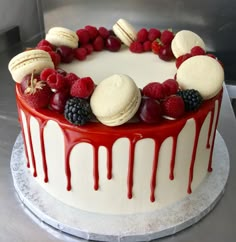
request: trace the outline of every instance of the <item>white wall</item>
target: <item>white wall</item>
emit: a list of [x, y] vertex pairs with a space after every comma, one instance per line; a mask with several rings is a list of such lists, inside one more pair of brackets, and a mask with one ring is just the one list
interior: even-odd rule
[[0, 0], [0, 32], [1, 32], [8, 28], [12, 26], [18, 25], [20, 28], [21, 39], [25, 42], [30, 40], [38, 36], [44, 32], [43, 17], [40, 7], [41, 5], [41, 0]]

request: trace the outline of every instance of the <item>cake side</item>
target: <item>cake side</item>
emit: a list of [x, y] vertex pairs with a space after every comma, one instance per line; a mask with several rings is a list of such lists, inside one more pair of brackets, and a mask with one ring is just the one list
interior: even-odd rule
[[121, 214], [152, 211], [169, 205], [179, 200], [194, 191], [211, 169], [211, 155], [213, 148], [214, 139], [222, 93], [218, 94], [215, 98], [206, 102], [199, 112], [189, 115], [176, 122], [166, 121], [156, 126], [150, 126], [143, 124], [127, 124], [115, 129], [96, 123], [92, 124], [86, 128], [73, 127], [64, 121], [54, 117], [51, 112], [38, 112], [28, 107], [21, 99], [17, 89], [17, 101], [23, 133], [26, 141], [26, 148], [29, 158], [29, 165], [38, 182], [51, 194], [62, 201], [77, 208], [98, 213]]

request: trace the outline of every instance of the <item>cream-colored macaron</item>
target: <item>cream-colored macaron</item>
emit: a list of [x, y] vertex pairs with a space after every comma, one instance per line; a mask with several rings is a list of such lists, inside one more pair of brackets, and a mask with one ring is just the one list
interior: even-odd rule
[[69, 29], [61, 27], [54, 27], [50, 29], [49, 30], [47, 34], [45, 39], [51, 43], [52, 45], [59, 46], [66, 46], [71, 48], [75, 48], [78, 47], [78, 43], [79, 39], [76, 33], [73, 31]]
[[36, 74], [40, 73], [43, 69], [48, 68], [54, 68], [54, 65], [50, 56], [46, 51], [35, 49], [31, 49], [33, 50], [28, 50], [21, 53], [17, 55], [11, 59], [8, 65], [8, 68], [11, 74], [14, 81], [19, 83], [22, 81], [23, 77], [33, 72]]
[[195, 33], [191, 31], [187, 30], [182, 30], [178, 32], [177, 32], [173, 40], [172, 39], [171, 48], [173, 53], [176, 58], [187, 53], [190, 53], [191, 49], [195, 46], [199, 46], [205, 50], [205, 44], [201, 37]]
[[194, 89], [199, 91], [203, 98], [205, 100], [209, 99], [213, 97], [221, 90], [224, 79], [224, 71], [220, 63], [215, 59], [211, 57], [204, 55], [195, 56], [190, 58], [183, 62], [177, 71], [176, 79], [179, 84], [180, 88], [184, 90], [187, 89]]
[[90, 102], [92, 111], [99, 121], [105, 125], [110, 126], [116, 126], [121, 125], [125, 123], [131, 119], [135, 114], [140, 106], [141, 98], [141, 94], [139, 89], [136, 85], [134, 81], [129, 76], [122, 74], [115, 74], [103, 80], [99, 83], [92, 95]]
[[127, 21], [123, 19], [119, 19], [115, 24], [113, 27], [113, 30], [116, 35], [125, 45], [130, 46], [131, 43], [136, 40], [137, 36], [137, 33], [134, 27]]

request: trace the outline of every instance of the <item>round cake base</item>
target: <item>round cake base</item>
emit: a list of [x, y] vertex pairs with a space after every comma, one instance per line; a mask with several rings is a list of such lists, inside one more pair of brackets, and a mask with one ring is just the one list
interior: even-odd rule
[[89, 240], [106, 241], [148, 241], [170, 235], [182, 230], [196, 223], [213, 209], [216, 204], [223, 195], [229, 173], [230, 163], [227, 148], [223, 139], [217, 131], [213, 159], [213, 170], [193, 193], [177, 203], [162, 210], [149, 213], [144, 213], [132, 215], [124, 215], [120, 216], [114, 215], [102, 215], [79, 210], [69, 206], [57, 200], [45, 191], [34, 179], [30, 171], [26, 166], [26, 159], [24, 153], [24, 147], [21, 133], [17, 138], [12, 152], [11, 161], [11, 170], [15, 187], [20, 199], [25, 206], [44, 223], [53, 227], [53, 234], [58, 233], [62, 236], [61, 230], [64, 236], [71, 235]]

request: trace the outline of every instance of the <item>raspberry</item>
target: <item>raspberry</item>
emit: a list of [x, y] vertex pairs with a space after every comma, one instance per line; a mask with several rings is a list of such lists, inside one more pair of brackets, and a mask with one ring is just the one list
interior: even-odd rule
[[142, 53], [144, 50], [143, 46], [140, 42], [136, 41], [134, 41], [134, 43], [133, 41], [129, 47], [130, 51], [134, 53]]
[[173, 32], [169, 30], [164, 30], [161, 35], [160, 39], [164, 46], [165, 45], [170, 45], [171, 41], [173, 40], [174, 36]]
[[43, 70], [42, 71], [40, 75], [40, 79], [44, 81], [46, 81], [48, 77], [52, 74], [55, 74], [56, 72], [56, 70], [51, 68], [46, 68]]
[[53, 51], [49, 51], [51, 52], [48, 52], [51, 58], [53, 63], [54, 63], [54, 66], [57, 67], [61, 62], [61, 56], [57, 53]]
[[191, 55], [194, 56], [201, 55], [205, 55], [205, 51], [202, 47], [198, 46], [196, 46], [192, 48], [191, 51]]
[[176, 80], [172, 79], [168, 79], [161, 84], [163, 85], [167, 95], [169, 96], [170, 95], [176, 94], [179, 88], [178, 82]]
[[164, 100], [161, 104], [163, 115], [166, 116], [177, 119], [183, 116], [185, 112], [185, 106], [184, 101], [181, 96], [173, 95], [175, 96], [171, 96]]
[[96, 27], [90, 25], [86, 25], [88, 26], [85, 26], [85, 28], [88, 32], [91, 40], [94, 40], [99, 34], [99, 33]]
[[107, 39], [108, 38], [110, 34], [108, 30], [104, 27], [99, 27], [98, 31], [100, 36], [104, 39]]
[[76, 31], [76, 33], [79, 39], [79, 44], [81, 45], [86, 44], [90, 41], [90, 37], [89, 32], [85, 29], [80, 29]]
[[66, 79], [67, 84], [70, 88], [72, 86], [75, 81], [79, 79], [79, 78], [76, 74], [72, 73], [67, 73], [65, 77]]
[[75, 97], [84, 98], [88, 98], [92, 93], [95, 87], [95, 85], [93, 81], [90, 77], [84, 77], [75, 81], [71, 87], [70, 92], [71, 96]]
[[147, 29], [143, 28], [139, 30], [137, 34], [137, 41], [142, 43], [148, 40], [148, 33]]
[[189, 58], [193, 56], [192, 55], [188, 53], [183, 55], [182, 55], [177, 58], [175, 63], [177, 68], [178, 69], [183, 62]]
[[143, 95], [154, 99], [163, 99], [166, 95], [165, 91], [162, 85], [163, 84], [161, 84], [157, 82], [152, 82], [148, 84], [143, 88], [144, 89], [142, 91]]
[[95, 51], [100, 51], [104, 49], [104, 41], [102, 37], [101, 36], [97, 36], [94, 41], [93, 43], [93, 47]]
[[51, 48], [52, 49], [53, 49], [53, 45], [48, 41], [46, 39], [42, 39], [37, 45], [36, 47], [47, 46]]
[[45, 46], [47, 45], [43, 46], [38, 46], [37, 49], [43, 50], [47, 52], [53, 51], [51, 50], [53, 49], [49, 46]]
[[214, 54], [209, 53], [209, 54], [206, 55], [214, 59], [218, 59], [217, 58]]
[[185, 90], [181, 90], [176, 94], [180, 96], [181, 96], [184, 101], [185, 106], [185, 110], [188, 111], [194, 111], [198, 109], [202, 103], [203, 99], [201, 95], [197, 90], [191, 89], [187, 89]]
[[76, 48], [74, 51], [74, 55], [76, 59], [81, 60], [81, 61], [86, 59], [87, 54], [87, 50], [86, 49], [81, 47], [82, 48]]
[[92, 118], [92, 113], [90, 105], [88, 101], [86, 100], [74, 97], [75, 98], [68, 99], [65, 106], [64, 115], [67, 120], [71, 123], [77, 125], [83, 125], [90, 121]]
[[160, 38], [161, 34], [161, 31], [157, 29], [153, 28], [151, 28], [148, 33], [148, 38], [151, 42], [159, 38]]
[[148, 40], [143, 43], [143, 48], [145, 52], [151, 51], [152, 49], [152, 42]]
[[94, 50], [93, 45], [88, 43], [89, 44], [82, 45], [81, 48], [85, 48], [87, 52], [87, 55], [91, 54]]
[[66, 78], [62, 75], [58, 73], [52, 73], [54, 74], [49, 75], [46, 81], [49, 86], [53, 89], [57, 90], [61, 90], [67, 86]]

